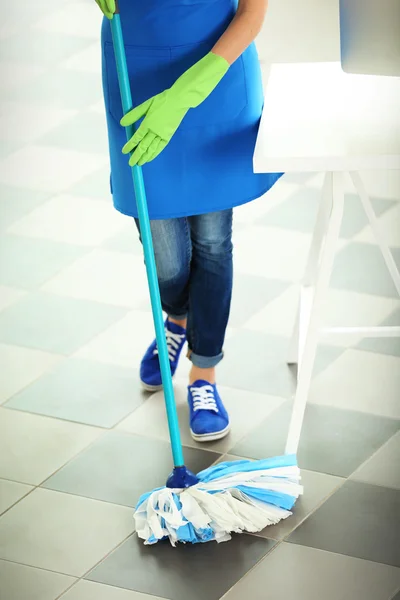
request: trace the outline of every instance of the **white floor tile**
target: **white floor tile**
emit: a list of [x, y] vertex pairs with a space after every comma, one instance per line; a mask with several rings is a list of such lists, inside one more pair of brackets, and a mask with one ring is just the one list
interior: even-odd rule
[[138, 309], [149, 299], [146, 284], [145, 269], [142, 257], [130, 255], [126, 253], [111, 252], [98, 249], [78, 260], [65, 269], [43, 286], [43, 290], [60, 295], [95, 301], [118, 306]]
[[62, 597], [62, 600], [162, 600], [154, 596], [150, 596], [142, 593], [97, 583], [84, 580], [81, 580], [70, 590]]
[[102, 15], [98, 8], [94, 3], [71, 2], [59, 10], [41, 18], [35, 25], [35, 29], [48, 31], [54, 33], [58, 33], [98, 40], [100, 34]]
[[71, 110], [51, 108], [50, 107], [42, 108], [37, 106], [33, 107], [23, 103], [7, 102], [0, 105], [0, 141], [12, 141], [23, 142], [27, 144], [31, 143], [46, 133], [65, 122], [77, 114], [77, 111]]
[[300, 233], [291, 232], [276, 228], [268, 227], [258, 227], [254, 226], [246, 229], [236, 235], [235, 251], [236, 271], [244, 273], [287, 281], [296, 281], [301, 279], [304, 272], [310, 241], [310, 236]]
[[28, 485], [16, 482], [3, 479], [0, 479], [0, 515], [4, 512], [10, 507], [27, 494], [34, 488]]
[[[229, 413], [233, 425], [231, 433], [223, 440], [207, 444], [207, 448], [223, 454], [228, 452], [233, 446], [259, 423], [286, 401], [282, 398], [220, 386], [219, 392]], [[168, 441], [169, 437], [165, 409], [164, 396], [162, 391], [152, 395], [152, 396], [116, 427], [121, 430], [140, 435], [150, 427], [150, 435], [156, 438], [163, 439]], [[189, 412], [187, 400], [187, 381], [183, 384], [175, 384], [175, 397], [181, 428], [182, 441], [185, 446], [202, 448], [204, 444], [196, 443], [191, 437], [188, 425], [189, 421]]]
[[38, 485], [46, 479], [103, 433], [101, 429], [35, 415], [5, 408], [0, 408], [0, 477], [34, 485]]
[[281, 179], [264, 195], [260, 198], [254, 201], [236, 208], [234, 212], [234, 222], [246, 224], [257, 223], [257, 220], [267, 214], [271, 210], [285, 200], [298, 189], [298, 186], [293, 184], [288, 183]]
[[74, 55], [63, 62], [60, 66], [63, 68], [71, 69], [77, 71], [81, 71], [95, 73], [101, 74], [101, 50], [99, 41], [98, 41], [86, 49]]
[[44, 68], [37, 66], [11, 62], [0, 62], [0, 80], [7, 90], [21, 86], [21, 101], [23, 101], [23, 93], [22, 86], [27, 85], [44, 72]]
[[35, 190], [57, 193], [62, 192], [86, 176], [102, 167], [107, 168], [108, 161], [101, 156], [49, 147], [35, 146], [28, 146], [14, 153], [0, 161], [0, 182], [18, 187], [31, 188]]
[[2, 592], [4, 592], [4, 599], [9, 600], [55, 600], [59, 595], [73, 584], [75, 579], [65, 575], [2, 560], [0, 563], [0, 578], [2, 582]]
[[288, 337], [291, 335], [296, 314], [299, 291], [299, 286], [293, 285], [277, 298], [270, 302], [260, 311], [251, 317], [248, 321], [244, 323], [243, 328], [254, 331], [274, 334]]
[[76, 357], [87, 358], [107, 363], [128, 367], [133, 367], [137, 368], [147, 348], [154, 339], [154, 329], [151, 312], [149, 311], [133, 311], [129, 313], [117, 323], [95, 338], [88, 344], [80, 349], [75, 355]]
[[36, 350], [15, 346], [0, 344], [0, 362], [1, 366], [0, 373], [0, 404], [11, 398], [15, 394], [37, 379], [57, 363], [61, 357], [55, 354], [51, 354]]
[[314, 379], [310, 392], [310, 401], [317, 404], [333, 406], [339, 408], [364, 412], [399, 419], [400, 415], [399, 393], [400, 387], [400, 358], [391, 356], [349, 349]]
[[55, 241], [85, 246], [96, 246], [102, 244], [105, 240], [126, 228], [128, 219], [113, 209], [112, 204], [103, 202], [90, 198], [67, 195], [59, 195], [46, 202], [13, 224], [8, 231], [20, 235], [31, 237], [43, 238]]
[[103, 502], [38, 488], [0, 518], [0, 556], [9, 560], [78, 577], [82, 576], [129, 535], [133, 529], [132, 509]]
[[11, 306], [15, 303], [24, 295], [24, 291], [6, 286], [0, 286], [0, 312], [7, 307]]

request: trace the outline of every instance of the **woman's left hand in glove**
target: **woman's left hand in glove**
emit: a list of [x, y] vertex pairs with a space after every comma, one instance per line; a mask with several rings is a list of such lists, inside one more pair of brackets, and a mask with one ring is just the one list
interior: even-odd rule
[[229, 64], [225, 59], [218, 55], [211, 52], [188, 70], [168, 89], [146, 101], [126, 114], [121, 121], [121, 125], [125, 127], [131, 126], [139, 120], [144, 117], [143, 121], [133, 136], [125, 145], [122, 150], [124, 154], [132, 153], [129, 162], [131, 166], [144, 164], [151, 161], [158, 156], [170, 141], [189, 109], [199, 106], [211, 93], [228, 70]]

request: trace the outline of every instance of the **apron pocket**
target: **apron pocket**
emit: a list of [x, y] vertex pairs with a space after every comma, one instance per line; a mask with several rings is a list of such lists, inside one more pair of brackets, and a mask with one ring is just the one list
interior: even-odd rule
[[[179, 130], [185, 130], [193, 128], [220, 124], [235, 120], [246, 107], [248, 102], [244, 64], [242, 55], [230, 67], [228, 71], [213, 91], [204, 102], [194, 109], [190, 109], [181, 124]], [[207, 54], [210, 50], [210, 43], [202, 43], [194, 45], [172, 48], [172, 68], [175, 80], [182, 74]]]
[[[172, 86], [176, 79], [208, 53], [210, 49], [210, 43], [200, 43], [194, 45], [174, 47], [149, 47], [126, 45], [126, 55], [133, 103], [135, 107], [153, 96]], [[210, 95], [201, 105], [194, 109], [190, 109], [181, 124], [179, 130], [185, 130], [197, 127], [222, 124], [236, 119], [246, 106], [248, 101], [244, 63], [242, 55], [231, 66], [228, 71]], [[107, 110], [115, 120], [119, 122], [123, 115], [114, 54], [112, 43], [106, 42], [104, 46], [103, 59], [105, 63], [107, 94], [106, 100]]]
[[[171, 67], [171, 52], [169, 47], [147, 47], [126, 45], [125, 47], [129, 77], [130, 81], [133, 107], [137, 106], [151, 97], [172, 86], [175, 80]], [[123, 115], [114, 52], [112, 43], [105, 42], [103, 59], [105, 63], [107, 86], [107, 95], [106, 102], [108, 111], [114, 119], [119, 122]]]

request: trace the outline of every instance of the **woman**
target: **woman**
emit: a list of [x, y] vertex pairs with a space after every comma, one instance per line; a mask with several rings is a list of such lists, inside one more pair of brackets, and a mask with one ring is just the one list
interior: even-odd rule
[[[119, 3], [134, 105], [134, 109], [123, 118], [109, 21], [115, 12], [115, 0], [96, 0], [106, 17], [102, 28], [103, 81], [108, 127], [111, 165], [111, 188], [115, 207], [121, 212], [135, 218], [139, 230], [131, 175], [126, 154], [131, 154], [129, 163], [143, 166], [162, 303], [167, 316], [165, 327], [172, 373], [175, 373], [183, 346], [188, 341], [188, 356], [192, 363], [188, 391], [191, 435], [198, 442], [220, 439], [229, 433], [229, 417], [216, 387], [216, 367], [223, 357], [223, 345], [229, 316], [232, 290], [232, 208], [262, 196], [281, 175], [254, 175], [252, 159], [263, 102], [260, 68], [253, 40], [260, 31], [267, 8], [267, 0], [196, 0], [120, 0]], [[162, 387], [156, 341], [152, 342], [143, 358], [140, 371], [141, 382], [146, 390], [155, 391]], [[142, 121], [131, 140], [126, 145], [125, 127]]]

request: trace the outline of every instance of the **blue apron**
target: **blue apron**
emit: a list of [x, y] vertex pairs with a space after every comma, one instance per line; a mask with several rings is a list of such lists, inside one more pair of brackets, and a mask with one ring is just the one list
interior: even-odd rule
[[[256, 49], [253, 43], [232, 66], [213, 92], [199, 107], [189, 111], [166, 149], [153, 161], [143, 167], [149, 209], [150, 219], [165, 219], [209, 213], [235, 207], [260, 197], [276, 182], [281, 174], [254, 174], [252, 160], [263, 103], [261, 73]], [[237, 7], [237, 0], [119, 0], [120, 11], [134, 106], [171, 86], [178, 77], [210, 51], [233, 18]], [[134, 218], [137, 214], [132, 180], [127, 158], [120, 151], [126, 140], [124, 129], [118, 124], [123, 114], [119, 91], [109, 20], [104, 19], [102, 30], [103, 86], [106, 109], [111, 167], [111, 187], [115, 209]]]

